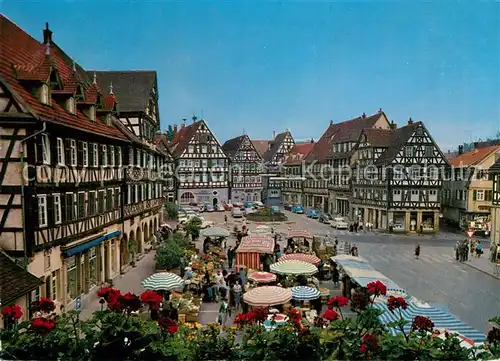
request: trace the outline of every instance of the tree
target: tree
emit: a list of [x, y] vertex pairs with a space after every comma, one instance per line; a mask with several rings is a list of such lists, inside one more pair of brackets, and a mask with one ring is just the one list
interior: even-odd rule
[[176, 219], [178, 215], [178, 206], [174, 203], [170, 202], [166, 202], [165, 205], [165, 210], [167, 215], [169, 219]]
[[198, 236], [199, 238], [202, 221], [201, 219], [197, 217], [192, 217], [189, 221], [186, 226], [186, 228], [187, 234], [191, 235], [193, 242]]
[[174, 137], [174, 133], [173, 128], [170, 124], [168, 127], [167, 133], [166, 131], [166, 136], [169, 142], [171, 142], [172, 141]]

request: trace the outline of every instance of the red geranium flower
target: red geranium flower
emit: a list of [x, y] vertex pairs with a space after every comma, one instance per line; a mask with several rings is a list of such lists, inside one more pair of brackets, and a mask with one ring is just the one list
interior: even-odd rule
[[302, 316], [296, 309], [292, 308], [287, 312], [288, 317], [293, 321], [298, 320], [300, 321], [302, 318]]
[[163, 297], [156, 292], [154, 291], [146, 291], [142, 293], [140, 298], [143, 303], [148, 305], [150, 309], [158, 309], [161, 302], [163, 301]]
[[109, 302], [109, 299], [114, 297], [116, 294], [120, 294], [120, 291], [111, 287], [104, 287], [97, 292], [98, 297], [104, 298], [107, 301], [105, 302]]
[[360, 351], [361, 353], [365, 353], [369, 351], [373, 352], [377, 352], [380, 348], [378, 338], [371, 334], [367, 333], [363, 336], [362, 341], [362, 343], [360, 347]]
[[396, 309], [400, 309], [399, 308], [406, 310], [408, 306], [408, 304], [404, 298], [402, 297], [398, 297], [390, 296], [387, 302], [388, 309], [392, 312]]
[[413, 319], [412, 326], [412, 330], [416, 330], [420, 332], [432, 332], [433, 328], [434, 328], [434, 324], [430, 318], [423, 316], [417, 316]]
[[369, 293], [376, 296], [382, 295], [386, 295], [387, 291], [387, 289], [386, 285], [382, 283], [383, 282], [376, 280], [378, 281], [368, 283], [367, 285], [367, 289], [368, 293]]
[[243, 313], [240, 313], [235, 316], [234, 323], [239, 326], [243, 326], [247, 321], [247, 315]]
[[55, 305], [53, 301], [49, 298], [41, 298], [40, 300], [36, 301], [35, 300], [34, 306], [33, 304], [35, 310], [38, 311], [48, 313], [53, 312], [55, 309]]
[[331, 321], [339, 319], [340, 315], [335, 311], [331, 309], [327, 309], [322, 316], [325, 319], [329, 321]]
[[6, 306], [1, 312], [4, 317], [7, 318], [14, 320], [17, 320], [21, 318], [23, 314], [21, 307], [18, 305], [9, 305], [11, 306]]
[[45, 318], [38, 317], [40, 318], [36, 318], [31, 321], [31, 328], [36, 331], [43, 333], [47, 333], [53, 330], [55, 326], [55, 324], [54, 320]]
[[349, 301], [350, 300], [346, 297], [340, 295], [335, 297], [330, 298], [327, 304], [331, 310], [330, 306], [331, 307], [335, 307], [340, 308], [345, 306], [348, 305]]
[[254, 320], [257, 322], [264, 322], [267, 318], [269, 313], [267, 308], [257, 308], [253, 310], [255, 317], [254, 315]]
[[167, 317], [162, 317], [157, 321], [159, 326], [164, 329], [168, 331], [170, 334], [174, 334], [178, 329], [178, 326], [175, 321]]

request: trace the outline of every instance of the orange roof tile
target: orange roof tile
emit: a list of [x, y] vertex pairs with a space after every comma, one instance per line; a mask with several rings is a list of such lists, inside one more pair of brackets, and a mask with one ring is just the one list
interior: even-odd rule
[[285, 161], [283, 164], [284, 166], [291, 165], [295, 165], [300, 164], [300, 163], [312, 150], [315, 144], [314, 142], [308, 142], [304, 143], [296, 143], [287, 156], [286, 155]]
[[268, 150], [269, 144], [270, 141], [266, 140], [252, 140], [252, 142], [253, 144], [260, 156], [263, 156], [266, 151]]
[[500, 152], [500, 146], [489, 146], [491, 147], [477, 148], [468, 152], [462, 154], [450, 159], [450, 164], [455, 167], [464, 167], [476, 165], [479, 163], [492, 153]]

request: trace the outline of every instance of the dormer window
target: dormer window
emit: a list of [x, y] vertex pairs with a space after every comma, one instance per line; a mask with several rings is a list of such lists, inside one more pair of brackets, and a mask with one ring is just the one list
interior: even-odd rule
[[78, 85], [77, 88], [75, 96], [75, 99], [78, 101], [84, 101], [84, 94], [83, 89], [81, 85]]
[[61, 90], [62, 88], [59, 76], [57, 72], [56, 71], [52, 71], [49, 78], [50, 84], [50, 89], [53, 90]]
[[41, 88], [40, 95], [40, 101], [44, 104], [50, 104], [49, 99], [49, 89], [48, 85], [44, 84], [43, 84]]
[[76, 114], [76, 105], [75, 98], [71, 97], [67, 100], [67, 102], [66, 107], [68, 112], [73, 113], [71, 114]]

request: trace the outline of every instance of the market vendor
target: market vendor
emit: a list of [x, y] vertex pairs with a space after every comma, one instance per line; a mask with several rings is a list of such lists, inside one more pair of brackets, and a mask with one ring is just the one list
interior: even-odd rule
[[185, 273], [183, 279], [184, 281], [189, 280], [193, 278], [193, 274], [192, 269], [190, 266], [186, 266], [188, 267], [185, 267]]

